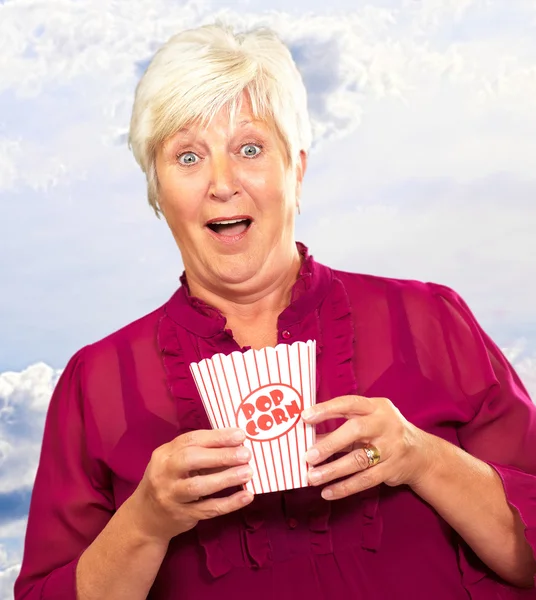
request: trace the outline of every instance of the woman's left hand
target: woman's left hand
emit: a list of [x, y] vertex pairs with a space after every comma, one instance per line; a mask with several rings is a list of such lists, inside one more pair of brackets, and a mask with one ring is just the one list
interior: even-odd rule
[[[318, 404], [301, 414], [307, 424], [317, 424], [327, 420], [345, 418], [346, 422], [334, 431], [322, 437], [306, 454], [307, 462], [314, 467], [309, 472], [309, 479], [312, 485], [321, 485], [344, 477], [346, 478], [323, 489], [322, 496], [329, 500], [339, 499], [384, 483], [389, 486], [406, 485], [415, 485], [425, 476], [433, 461], [434, 448], [433, 437], [407, 421], [391, 401], [385, 398], [370, 398], [359, 396], [343, 396]], [[375, 446], [380, 455], [380, 461], [374, 466], [369, 468], [369, 459], [364, 449], [367, 445]], [[344, 456], [326, 464], [322, 464], [333, 455], [345, 451]]]

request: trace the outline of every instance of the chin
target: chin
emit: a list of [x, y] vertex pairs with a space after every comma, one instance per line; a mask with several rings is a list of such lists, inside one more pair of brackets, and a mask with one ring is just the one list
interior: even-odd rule
[[236, 269], [227, 269], [219, 270], [217, 276], [217, 280], [224, 284], [233, 285], [239, 285], [245, 283], [249, 281], [254, 277], [258, 270], [253, 270], [242, 268], [243, 269], [238, 268]]
[[261, 264], [254, 264], [258, 261], [252, 261], [251, 257], [247, 257], [243, 256], [231, 256], [223, 257], [214, 261], [212, 269], [216, 279], [226, 284], [239, 284], [244, 283], [254, 278], [261, 268]]

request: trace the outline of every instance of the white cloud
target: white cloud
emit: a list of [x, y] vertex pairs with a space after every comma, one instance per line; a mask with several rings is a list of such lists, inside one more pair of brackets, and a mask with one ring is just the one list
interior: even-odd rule
[[[0, 526], [0, 600], [13, 600], [13, 586], [20, 570], [21, 560], [21, 547], [26, 525], [26, 520], [22, 520]], [[13, 539], [17, 539], [17, 550], [12, 550], [8, 549], [6, 542], [10, 542]]]
[[[0, 600], [13, 600], [13, 586], [20, 570], [20, 564], [13, 564], [3, 567], [2, 562], [2, 558], [0, 555]], [[0, 547], [0, 553], [1, 551], [1, 545]]]
[[44, 156], [40, 145], [29, 140], [0, 138], [0, 189], [11, 191], [24, 186], [38, 192], [47, 192], [65, 178], [67, 169], [58, 156]]
[[0, 540], [6, 541], [19, 540], [23, 537], [26, 530], [27, 520], [26, 518], [10, 521], [6, 523], [0, 524]]
[[4, 89], [16, 90], [26, 96], [34, 96], [42, 91], [44, 86], [64, 85], [80, 76], [113, 73], [119, 78], [131, 75], [134, 57], [144, 55], [157, 41], [161, 41], [178, 29], [193, 23], [203, 8], [203, 3], [187, 1], [171, 5], [163, 0], [152, 2], [146, 0], [134, 4], [124, 1], [99, 0], [81, 3], [70, 0], [18, 0], [2, 7], [0, 65], [5, 73], [1, 83]]
[[503, 350], [506, 357], [514, 366], [516, 371], [530, 394], [532, 399], [536, 402], [536, 354], [531, 354], [527, 352], [528, 342], [524, 339], [520, 339], [509, 348]]
[[[535, 41], [514, 35], [509, 29], [456, 40], [456, 30], [448, 30], [453, 24], [463, 28], [465, 16], [475, 15], [483, 19], [502, 10], [529, 21], [536, 13], [528, 3], [511, 7], [511, 3], [437, 0], [399, 2], [388, 8], [367, 6], [343, 13], [293, 15], [280, 12], [257, 13], [252, 3], [248, 13], [190, 1], [170, 5], [166, 0], [143, 0], [136, 3], [59, 0], [20, 0], [3, 5], [0, 26], [0, 68], [3, 74], [0, 87], [18, 97], [40, 102], [43, 95], [68, 90], [74, 114], [64, 114], [63, 131], [52, 131], [40, 142], [44, 157], [54, 148], [59, 164], [68, 165], [72, 147], [80, 143], [71, 126], [83, 117], [93, 122], [92, 134], [84, 140], [84, 149], [96, 158], [102, 154], [101, 140], [121, 138], [128, 124], [133, 90], [141, 67], [170, 35], [182, 29], [218, 19], [242, 28], [258, 25], [272, 26], [293, 50], [308, 85], [316, 140], [341, 136], [357, 128], [370, 104], [385, 96], [397, 99], [401, 106], [413, 107], [412, 129], [418, 133], [441, 113], [434, 106], [439, 100], [448, 117], [473, 118], [475, 109], [480, 112], [479, 119], [507, 114], [530, 116], [536, 97]], [[489, 157], [479, 154], [479, 162], [490, 170]], [[448, 27], [446, 33], [437, 31], [438, 26]], [[436, 158], [437, 169], [443, 162]]]
[[44, 420], [52, 391], [61, 371], [54, 369], [40, 362], [20, 372], [7, 372], [0, 374], [0, 463], [2, 474], [0, 481], [0, 493], [7, 493], [22, 489], [30, 489], [33, 484], [40, 448]]
[[27, 519], [21, 519], [0, 525], [0, 600], [12, 600], [13, 596], [13, 587], [15, 580], [19, 573], [22, 556], [22, 545], [26, 529]]
[[[259, 12], [253, 2], [248, 3], [249, 12], [223, 8], [219, 5], [143, 0], [137, 3], [57, 0], [19, 0], [2, 5], [0, 67], [5, 75], [0, 83], [12, 98], [14, 113], [20, 115], [16, 128], [0, 141], [0, 189], [32, 189], [42, 193], [25, 205], [25, 215], [12, 238], [14, 256], [24, 255], [28, 240], [42, 240], [42, 220], [26, 215], [58, 214], [50, 223], [48, 261], [67, 271], [64, 248], [87, 238], [88, 223], [96, 236], [89, 256], [97, 278], [110, 269], [111, 254], [118, 270], [109, 276], [116, 282], [118, 271], [127, 279], [133, 251], [138, 252], [140, 237], [151, 237], [155, 230], [144, 201], [142, 180], [127, 150], [110, 144], [125, 137], [133, 91], [141, 70], [160, 43], [176, 31], [218, 18], [241, 29], [256, 25], [271, 25], [291, 47], [308, 86], [316, 140], [322, 142], [312, 156], [304, 207], [315, 207], [317, 220], [323, 225], [305, 229], [311, 235], [304, 241], [328, 240], [335, 258], [342, 220], [351, 228], [370, 219], [377, 229], [367, 228], [366, 236], [347, 238], [347, 255], [357, 250], [371, 257], [380, 240], [387, 241], [377, 264], [397, 268], [388, 258], [400, 242], [407, 266], [422, 264], [420, 248], [404, 239], [404, 231], [423, 232], [432, 279], [448, 278], [457, 264], [458, 245], [470, 246], [470, 228], [457, 228], [455, 239], [449, 239], [454, 227], [472, 218], [477, 238], [493, 237], [496, 253], [504, 263], [516, 261], [530, 270], [510, 272], [535, 282], [527, 257], [534, 209], [527, 207], [525, 215], [509, 202], [519, 179], [532, 179], [536, 137], [533, 107], [536, 103], [535, 37], [519, 34], [526, 23], [534, 22], [536, 10], [530, 3], [512, 4], [503, 0], [393, 2], [332, 14]], [[484, 208], [465, 193], [475, 182], [505, 172], [512, 181], [486, 210], [486, 224], [478, 212]], [[441, 201], [417, 216], [406, 208], [426, 182], [439, 182]], [[151, 240], [154, 263], [145, 262], [147, 275], [164, 281], [178, 261]], [[535, 303], [536, 282], [531, 293], [512, 298], [512, 312]], [[382, 195], [398, 188], [400, 201], [396, 207], [382, 208]], [[523, 229], [523, 236], [503, 236], [499, 226], [504, 220]], [[60, 194], [44, 196], [43, 191], [66, 181], [71, 186]], [[87, 295], [99, 288], [115, 289], [107, 281], [88, 281]], [[14, 295], [29, 297], [23, 280], [16, 278]], [[48, 269], [33, 257], [34, 278]], [[465, 265], [465, 280], [476, 281], [476, 272]], [[54, 306], [67, 301], [68, 293], [52, 299]], [[328, 195], [330, 215], [321, 214]], [[139, 182], [138, 192], [132, 192], [129, 181]], [[436, 237], [446, 240], [441, 247], [432, 245]], [[503, 16], [504, 28], [491, 25]], [[120, 229], [127, 218], [133, 227]], [[34, 254], [43, 252], [35, 241]], [[349, 211], [349, 201], [359, 207]], [[155, 303], [164, 298], [155, 292]], [[101, 315], [116, 314], [102, 309]]]
[[403, 5], [405, 10], [409, 10], [413, 12], [416, 23], [424, 30], [429, 31], [430, 29], [434, 30], [439, 27], [447, 21], [452, 20], [457, 21], [461, 19], [471, 7], [477, 6], [484, 7], [485, 0], [404, 0]]
[[[18, 360], [16, 367], [45, 356], [53, 364], [60, 364], [80, 345], [163, 302], [177, 279], [181, 259], [147, 208], [142, 177], [124, 145], [116, 146], [127, 128], [134, 87], [144, 65], [161, 43], [175, 31], [219, 18], [241, 28], [263, 24], [273, 26], [292, 49], [306, 80], [318, 146], [306, 178], [303, 221], [314, 217], [318, 224], [305, 227], [306, 241], [318, 255], [338, 259], [341, 224], [350, 230], [368, 222], [376, 227], [345, 239], [346, 259], [365, 264], [396, 270], [403, 255], [407, 276], [461, 280], [462, 288], [478, 283], [481, 264], [458, 261], [465, 248], [482, 256], [485, 246], [471, 248], [472, 240], [492, 239], [499, 265], [516, 264], [507, 274], [512, 286], [500, 285], [497, 276], [486, 280], [486, 295], [479, 296], [485, 310], [497, 310], [497, 297], [524, 318], [536, 298], [536, 280], [529, 259], [534, 208], [522, 208], [514, 196], [525, 178], [532, 188], [536, 135], [533, 107], [536, 103], [536, 39], [525, 30], [536, 15], [534, 4], [505, 1], [386, 1], [329, 14], [314, 5], [300, 15], [264, 10], [271, 5], [247, 2], [247, 10], [227, 9], [220, 3], [138, 1], [15, 0], [0, 6], [0, 62], [3, 111], [14, 117], [0, 127], [0, 189], [9, 190], [10, 220], [0, 221], [0, 237], [7, 253], [17, 257], [17, 267], [4, 267], [3, 286], [8, 292], [0, 300], [0, 311], [7, 316], [0, 324], [0, 338], [9, 340], [9, 355], [0, 353], [0, 364], [15, 354], [35, 352]], [[494, 203], [476, 202], [468, 193], [478, 180], [488, 180]], [[423, 201], [421, 216], [407, 208], [432, 184], [433, 207]], [[506, 173], [510, 183], [495, 194], [494, 176]], [[20, 337], [20, 326], [34, 331], [31, 345]], [[507, 236], [502, 229], [504, 220], [523, 234]], [[423, 236], [421, 246], [409, 242], [406, 230]], [[42, 297], [39, 315], [31, 306], [34, 293]], [[53, 343], [44, 322], [64, 337]], [[92, 313], [92, 319], [80, 324], [79, 313]], [[528, 293], [514, 294], [510, 290], [528, 285]], [[342, 0], [329, 4], [334, 9], [346, 7]], [[124, 297], [129, 296], [129, 313], [124, 309]], [[396, 204], [384, 196], [397, 193]], [[491, 269], [489, 257], [480, 257]], [[471, 217], [475, 232], [466, 225]]]
[[20, 153], [20, 142], [13, 140], [4, 139], [0, 138], [0, 189], [10, 189], [13, 185], [17, 178], [17, 170], [16, 158]]

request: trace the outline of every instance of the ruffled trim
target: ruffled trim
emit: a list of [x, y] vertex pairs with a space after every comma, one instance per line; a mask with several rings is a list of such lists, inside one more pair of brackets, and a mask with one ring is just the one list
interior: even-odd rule
[[[358, 386], [355, 375], [353, 360], [355, 344], [355, 335], [350, 301], [343, 283], [338, 279], [334, 277], [330, 297], [331, 323], [330, 333], [331, 365], [328, 371], [333, 373], [329, 388], [332, 397], [347, 395], [358, 395]], [[377, 551], [380, 547], [383, 529], [383, 521], [379, 508], [381, 492], [381, 485], [362, 492], [359, 496], [362, 503], [362, 547], [371, 551]]]
[[191, 344], [187, 334], [182, 328], [178, 327], [168, 315], [164, 314], [159, 321], [157, 335], [157, 342], [161, 353], [169, 391], [176, 403], [180, 433], [201, 429], [210, 428], [210, 423], [192, 378], [189, 373], [185, 363], [184, 348]]
[[[177, 325], [167, 314], [160, 319], [157, 335], [158, 344], [162, 355], [170, 393], [176, 403], [179, 426], [178, 435], [192, 430], [212, 428], [194, 382], [189, 372], [185, 355], [196, 357], [194, 360], [209, 358], [232, 344], [230, 351], [236, 350], [236, 344], [224, 331], [211, 338], [196, 338]], [[207, 569], [214, 579], [223, 576], [233, 567], [220, 542], [220, 530], [207, 521], [200, 521], [196, 527], [196, 531], [199, 543], [204, 551]]]
[[363, 512], [362, 547], [371, 551], [377, 551], [380, 547], [383, 530], [383, 520], [379, 508], [381, 492], [381, 486], [360, 492], [363, 505]]
[[205, 556], [205, 564], [211, 576], [216, 579], [226, 574], [233, 568], [233, 564], [229, 559], [222, 546], [219, 539], [220, 531], [214, 527], [214, 524], [207, 520], [199, 521], [196, 527], [196, 531], [199, 543], [203, 549]]
[[[286, 520], [302, 520], [305, 511], [309, 508], [309, 523], [311, 534], [311, 543], [314, 552], [324, 554], [332, 551], [331, 533], [329, 527], [330, 504], [320, 497], [320, 490], [312, 488], [303, 489], [281, 491], [283, 513]], [[273, 561], [271, 546], [264, 516], [271, 507], [268, 495], [258, 495], [253, 503], [240, 512], [244, 523], [243, 542], [245, 557], [253, 568], [261, 568], [269, 566]], [[280, 342], [289, 344], [301, 341], [316, 340], [317, 387], [319, 383], [319, 358], [323, 346], [318, 309], [300, 315], [302, 321], [297, 325], [292, 309], [284, 312], [280, 318], [279, 329], [291, 330], [293, 334], [290, 340], [280, 340]], [[293, 299], [299, 298], [310, 285], [312, 281], [308, 278], [313, 268], [307, 260], [302, 267], [301, 276], [293, 290]], [[315, 500], [309, 501], [304, 497], [309, 493]]]
[[[189, 372], [187, 363], [208, 358], [219, 352], [230, 353], [240, 348], [226, 330], [221, 330], [211, 337], [207, 338], [197, 337], [175, 323], [167, 314], [160, 319], [158, 330], [158, 344], [162, 355], [170, 392], [176, 403], [179, 422], [179, 433], [200, 429], [210, 429], [211, 425], [192, 377]], [[223, 576], [232, 569], [233, 565], [226, 554], [220, 540], [223, 532], [211, 522], [201, 520], [195, 528], [199, 544], [204, 550], [206, 567], [212, 577], [216, 579]], [[264, 522], [260, 512], [250, 506], [244, 513], [245, 528], [244, 533], [244, 544], [251, 567], [263, 567], [270, 558], [267, 532], [262, 526]], [[186, 356], [192, 357], [188, 362]]]
[[265, 526], [265, 519], [263, 516], [269, 508], [269, 498], [267, 501], [267, 495], [261, 495], [256, 497], [254, 502], [246, 507], [240, 512], [244, 523], [243, 538], [243, 545], [246, 559], [252, 568], [262, 568], [268, 566], [273, 562], [273, 558], [267, 530]]
[[355, 343], [355, 336], [350, 303], [348, 295], [340, 279], [333, 278], [328, 306], [331, 313], [329, 321], [330, 325], [329, 330], [331, 356], [330, 360], [332, 369], [328, 372], [333, 372], [333, 378], [330, 383], [329, 387], [332, 397], [357, 394], [357, 385], [353, 365], [353, 359]]
[[[318, 277], [330, 277], [329, 293], [319, 310], [315, 314], [315, 320], [308, 320], [303, 323], [302, 337], [315, 334], [322, 339], [317, 350], [317, 375], [318, 403], [340, 396], [357, 394], [358, 388], [354, 370], [353, 360], [355, 344], [355, 337], [351, 307], [348, 295], [342, 282], [333, 276], [333, 272], [327, 268], [316, 264], [317, 269], [326, 271]], [[320, 554], [331, 553], [333, 548], [330, 525], [331, 503], [324, 500], [320, 495], [320, 490], [312, 487], [309, 508], [309, 527], [311, 534], [311, 544], [314, 552]], [[380, 547], [383, 529], [383, 522], [379, 508], [381, 489], [379, 485], [360, 494], [362, 515], [362, 547], [375, 552]], [[344, 420], [323, 423], [316, 428], [319, 433], [329, 433], [342, 424]], [[321, 372], [331, 374], [329, 381], [324, 383], [320, 381]], [[325, 326], [320, 329], [321, 318]], [[286, 507], [293, 505], [287, 501]], [[315, 333], [314, 326], [318, 328]]]
[[[182, 285], [179, 289], [166, 304], [166, 312], [176, 323], [195, 335], [204, 338], [213, 338], [219, 333], [223, 332], [230, 334], [229, 330], [225, 330], [226, 318], [220, 310], [208, 304], [203, 300], [190, 294], [187, 278], [184, 272], [180, 279]], [[316, 264], [312, 256], [308, 252], [307, 247], [297, 241], [297, 248], [302, 258], [302, 262], [297, 279], [291, 288], [291, 301], [288, 307], [281, 313], [279, 322], [291, 325], [301, 322], [310, 312], [314, 311], [323, 298], [323, 292], [326, 288], [325, 281], [320, 277], [316, 276]]]
[[[325, 401], [337, 396], [357, 393], [357, 384], [353, 367], [354, 333], [350, 302], [342, 282], [334, 277], [332, 270], [313, 261], [304, 246], [298, 245], [304, 258], [298, 279], [292, 289], [292, 301], [279, 318], [278, 329], [291, 331], [291, 336], [286, 343], [315, 339], [317, 343], [317, 402]], [[227, 354], [241, 349], [225, 326], [226, 320], [219, 311], [188, 294], [186, 278], [182, 276], [183, 285], [166, 306], [166, 314], [161, 318], [158, 328], [158, 342], [162, 355], [170, 392], [177, 405], [180, 432], [211, 427], [201, 400], [188, 369], [188, 363], [211, 357], [220, 351]], [[299, 509], [301, 518], [306, 514], [310, 533], [311, 547], [316, 554], [327, 554], [333, 551], [330, 523], [331, 503], [324, 500], [316, 487], [300, 491], [300, 498], [291, 491], [282, 493], [285, 518], [292, 518]], [[240, 511], [244, 525], [242, 536], [245, 560], [254, 568], [261, 568], [271, 563], [272, 559], [269, 538], [263, 515], [263, 496], [258, 496], [251, 505]], [[221, 577], [233, 567], [220, 542], [218, 530], [201, 522], [196, 528], [199, 542], [205, 551], [207, 568], [214, 578]], [[380, 546], [382, 523], [379, 511], [379, 487], [363, 494], [363, 547], [373, 551]], [[321, 372], [330, 374], [329, 382], [321, 382]]]
[[297, 246], [300, 256], [302, 256], [302, 263], [297, 280], [293, 286], [291, 292], [291, 298], [290, 305], [295, 304], [299, 297], [311, 288], [314, 273], [315, 265], [313, 258], [309, 253], [307, 247], [298, 241]]
[[321, 497], [321, 490], [315, 487], [311, 487], [304, 490], [300, 490], [298, 495], [292, 490], [284, 493], [283, 498], [283, 508], [285, 516], [287, 520], [294, 519], [298, 520], [302, 519], [305, 512], [309, 529], [311, 548], [314, 554], [329, 554], [333, 552], [333, 544], [332, 533], [330, 527], [331, 510], [332, 504]]

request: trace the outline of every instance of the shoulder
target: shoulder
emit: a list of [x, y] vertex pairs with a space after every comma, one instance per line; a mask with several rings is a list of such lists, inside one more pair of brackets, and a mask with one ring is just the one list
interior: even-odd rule
[[145, 348], [151, 349], [155, 348], [158, 325], [165, 311], [165, 304], [158, 308], [110, 333], [98, 340], [88, 344], [76, 352], [70, 360], [66, 368], [83, 363], [85, 367], [107, 364], [108, 368], [117, 362], [117, 357], [121, 352], [127, 350], [138, 353]]
[[332, 275], [342, 283], [347, 293], [350, 304], [356, 312], [365, 315], [381, 313], [399, 322], [403, 321], [416, 330], [430, 329], [430, 333], [444, 335], [447, 329], [462, 331], [471, 335], [476, 334], [475, 327], [479, 328], [473, 313], [464, 300], [456, 291], [447, 285], [441, 283], [411, 279], [396, 278], [332, 269]]
[[333, 277], [341, 281], [350, 296], [368, 297], [370, 299], [374, 297], [383, 297], [395, 299], [397, 298], [401, 301], [415, 301], [426, 302], [437, 305], [438, 299], [442, 298], [450, 302], [456, 302], [461, 301], [460, 296], [449, 286], [439, 283], [412, 279], [396, 278], [357, 272], [353, 272], [335, 269], [331, 269]]

